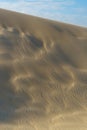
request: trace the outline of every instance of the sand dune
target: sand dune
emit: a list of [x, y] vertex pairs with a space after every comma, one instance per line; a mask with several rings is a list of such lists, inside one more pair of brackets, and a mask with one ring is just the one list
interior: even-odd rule
[[87, 130], [87, 28], [83, 28], [78, 26], [66, 24], [54, 21], [44, 19], [27, 15], [0, 9], [0, 129], [3, 130]]

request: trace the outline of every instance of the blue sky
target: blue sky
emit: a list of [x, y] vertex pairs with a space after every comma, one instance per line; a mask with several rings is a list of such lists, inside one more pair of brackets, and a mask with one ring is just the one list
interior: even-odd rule
[[64, 22], [78, 25], [82, 26], [86, 26], [87, 28], [87, 0], [0, 0], [0, 8], [8, 9], [11, 10], [24, 13], [42, 17], [55, 20]]

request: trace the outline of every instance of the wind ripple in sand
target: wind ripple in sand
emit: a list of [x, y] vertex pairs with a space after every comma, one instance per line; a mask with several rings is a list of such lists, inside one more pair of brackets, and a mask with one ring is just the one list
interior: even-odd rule
[[[33, 17], [28, 17], [32, 19], [29, 22], [29, 27], [24, 31], [17, 15], [18, 14], [14, 14], [14, 17], [17, 17], [18, 21], [18, 27], [15, 26], [15, 21], [11, 23], [14, 25], [10, 25], [10, 21], [7, 25], [0, 24], [0, 93], [0, 121], [2, 130], [6, 130], [3, 124], [9, 123], [7, 125], [8, 130], [9, 128], [9, 124], [18, 123], [18, 130], [20, 129], [43, 130], [56, 130], [61, 129], [59, 130], [68, 129], [72, 130], [74, 129], [85, 130], [84, 126], [87, 128], [86, 122], [87, 118], [87, 59], [86, 61], [87, 53], [86, 54], [87, 47], [87, 40], [83, 38], [78, 37], [87, 37], [87, 30], [76, 27], [69, 25], [63, 25], [63, 26], [59, 23], [49, 21], [45, 21], [38, 18], [33, 28], [31, 23], [34, 22]], [[20, 19], [25, 16], [19, 15]], [[79, 124], [83, 122], [84, 125]], [[10, 129], [12, 129], [12, 126], [10, 126]], [[13, 17], [9, 15], [8, 17]], [[22, 128], [22, 123], [24, 125]], [[16, 129], [16, 126], [13, 128]]]

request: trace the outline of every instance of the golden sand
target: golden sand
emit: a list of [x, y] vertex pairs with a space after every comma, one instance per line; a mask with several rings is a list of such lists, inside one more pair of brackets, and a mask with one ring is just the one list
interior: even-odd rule
[[78, 26], [66, 24], [41, 18], [9, 11], [0, 9], [0, 130], [87, 130], [87, 28], [83, 28]]

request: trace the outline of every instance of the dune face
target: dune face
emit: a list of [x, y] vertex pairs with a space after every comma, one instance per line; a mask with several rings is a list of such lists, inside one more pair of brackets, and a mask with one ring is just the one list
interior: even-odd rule
[[0, 9], [0, 129], [5, 130], [87, 130], [87, 29], [85, 28], [75, 26], [48, 20], [26, 15], [14, 12], [12, 12]]

